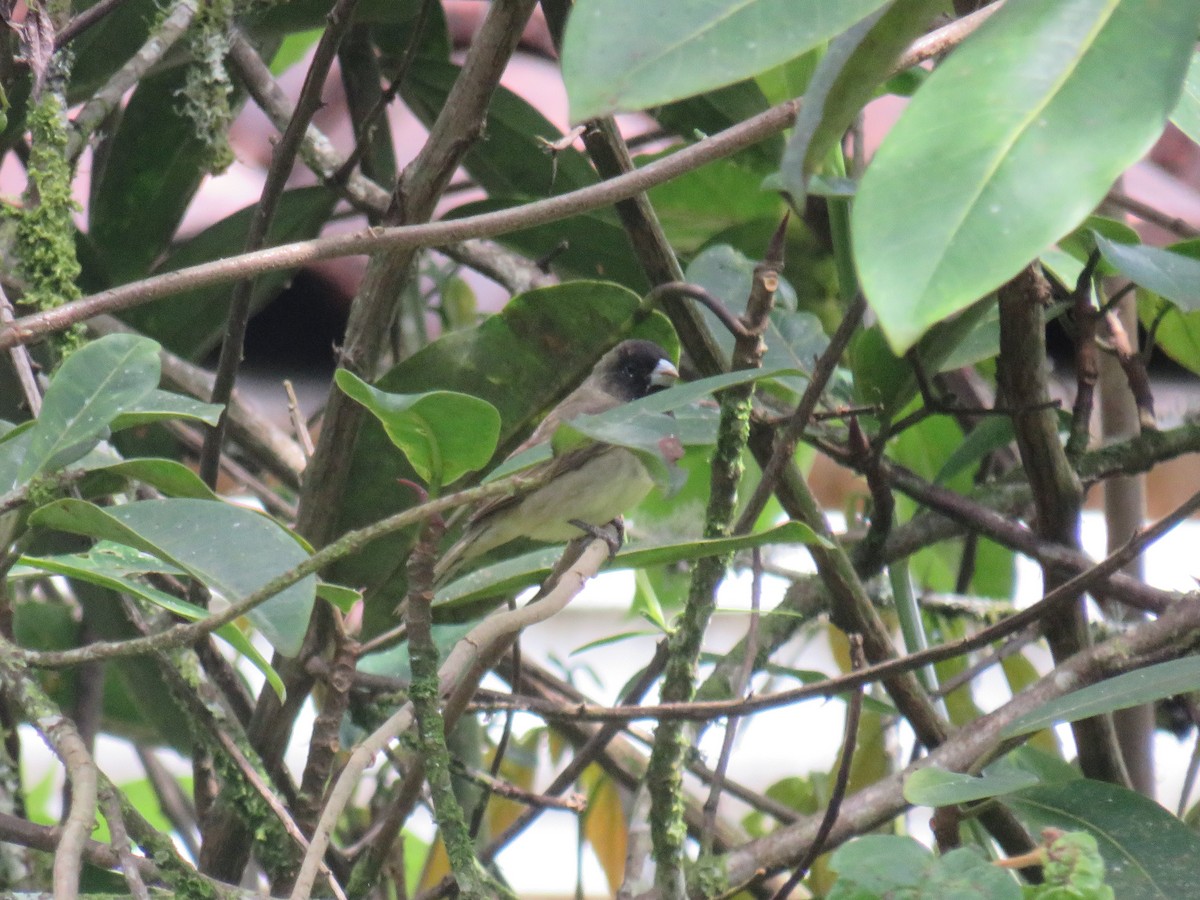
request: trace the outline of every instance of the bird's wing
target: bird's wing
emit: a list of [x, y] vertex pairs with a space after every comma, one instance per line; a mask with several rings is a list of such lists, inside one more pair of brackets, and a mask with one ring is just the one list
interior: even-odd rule
[[[584, 464], [611, 445], [597, 442], [590, 442], [535, 465], [524, 471], [532, 480], [541, 485], [552, 479], [559, 473]], [[489, 518], [519, 503], [529, 491], [518, 491], [513, 494], [497, 498], [484, 504], [473, 511], [466, 525], [467, 531], [484, 523]]]

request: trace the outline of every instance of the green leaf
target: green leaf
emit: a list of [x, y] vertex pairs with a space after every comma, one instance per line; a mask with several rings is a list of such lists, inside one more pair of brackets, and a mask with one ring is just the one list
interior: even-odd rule
[[337, 607], [342, 613], [347, 614], [351, 611], [354, 605], [364, 599], [361, 591], [351, 588], [326, 582], [318, 582], [316, 592], [319, 597]]
[[[774, 309], [764, 338], [767, 348], [762, 360], [763, 368], [789, 368], [807, 373], [829, 342], [818, 318], [810, 313], [795, 311], [797, 305], [795, 291], [786, 281], [781, 280]], [[736, 315], [744, 312], [751, 289], [755, 262], [728, 245], [715, 245], [704, 249], [686, 268], [687, 281], [703, 287], [720, 300]], [[732, 352], [735, 337], [704, 307], [702, 312], [718, 343], [727, 356]], [[796, 394], [804, 389], [804, 381], [794, 378], [780, 380], [783, 388]]]
[[1200, 53], [1195, 53], [1192, 57], [1180, 99], [1171, 116], [1171, 121], [1195, 143], [1200, 144]]
[[[71, 66], [69, 84], [69, 101], [72, 106], [88, 99], [145, 43], [150, 30], [161, 17], [161, 12], [154, 0], [129, 0], [114, 6], [101, 18], [71, 41], [71, 51], [75, 58]], [[93, 3], [72, 4], [76, 12]]]
[[635, 111], [690, 96], [739, 81], [787, 62], [835, 35], [884, 4], [884, 0], [846, 0], [832, 5], [824, 0], [711, 0], [702, 5], [678, 3], [647, 4], [638, 0], [580, 0], [574, 6], [564, 37], [562, 56], [572, 121], [579, 122], [621, 111]]
[[977, 424], [954, 449], [944, 463], [934, 479], [936, 483], [943, 484], [954, 476], [981, 460], [988, 454], [1007, 446], [1015, 440], [1012, 420], [1007, 416], [989, 416]]
[[216, 426], [223, 409], [223, 405], [207, 403], [190, 397], [155, 388], [137, 401], [125, 407], [112, 423], [112, 430], [117, 431], [150, 423], [182, 419]]
[[[720, 390], [734, 386], [784, 376], [800, 375], [799, 370], [786, 366], [770, 368], [742, 370], [682, 383], [598, 415], [582, 416], [572, 420], [576, 436], [582, 434], [593, 439], [657, 453], [657, 440], [670, 435], [677, 436], [683, 446], [711, 445], [715, 439], [716, 418], [699, 409], [691, 410], [695, 415], [680, 412]], [[538, 444], [510, 457], [490, 472], [483, 481], [487, 483], [512, 474], [549, 458], [552, 454], [552, 446]], [[554, 446], [574, 445], [579, 439], [575, 436]], [[631, 426], [632, 436], [627, 437], [622, 434], [627, 425]]]
[[1159, 898], [1169, 900], [1192, 896], [1196, 888], [1195, 861], [1200, 853], [1200, 837], [1151, 799], [1120, 787], [1086, 779], [1039, 785], [1005, 798], [1004, 802], [1032, 834], [1047, 828], [1088, 832], [1095, 837], [1107, 868], [1107, 883], [1117, 898]]
[[1004, 737], [1014, 737], [1032, 732], [1056, 723], [1066, 723], [1151, 702], [1178, 694], [1189, 693], [1200, 689], [1200, 657], [1188, 657], [1146, 667], [1114, 677], [1054, 699], [1011, 722], [1003, 731]]
[[937, 858], [912, 838], [889, 835], [867, 835], [851, 841], [835, 851], [829, 864], [839, 875], [827, 900], [879, 900], [883, 898], [955, 898], [959, 900], [1021, 900], [1021, 889], [1007, 872], [988, 863], [974, 849], [960, 848]]
[[899, 0], [860, 22], [832, 42], [813, 76], [780, 166], [784, 185], [794, 198], [803, 198], [807, 191], [807, 178], [821, 166], [830, 150], [838, 144], [858, 113], [874, 95], [877, 85], [885, 79], [902, 51], [925, 30], [931, 18], [945, 6], [941, 0]]
[[61, 467], [77, 459], [100, 439], [117, 416], [155, 389], [160, 378], [159, 347], [154, 341], [135, 335], [109, 335], [85, 345], [65, 360], [48, 387], [37, 422], [28, 433], [25, 456], [16, 474], [17, 483], [23, 483], [40, 473]]
[[1039, 781], [1034, 774], [1015, 771], [989, 775], [977, 776], [949, 771], [933, 766], [926, 766], [914, 772], [904, 781], [903, 795], [907, 801], [915, 805], [938, 807], [961, 804], [1003, 795], [1029, 787]]
[[[107, 462], [91, 467], [93, 475], [88, 478], [111, 476], [124, 480], [130, 480], [151, 486], [169, 497], [214, 500], [219, 499], [193, 470], [174, 460], [158, 458], [136, 458], [115, 463]], [[103, 493], [110, 494], [119, 488], [114, 488]]]
[[[717, 160], [649, 190], [650, 201], [674, 248], [681, 254], [692, 253], [727, 229], [757, 218], [769, 218], [778, 221], [783, 214], [783, 205], [778, 195], [761, 190], [761, 177], [755, 172], [730, 160]], [[669, 154], [641, 156], [635, 161], [640, 166]]]
[[270, 70], [273, 75], [278, 77], [288, 70], [293, 65], [301, 61], [316, 43], [324, 32], [324, 28], [314, 28], [303, 31], [288, 34], [280, 44], [270, 63]]
[[1152, 291], [1188, 312], [1200, 312], [1200, 259], [1165, 249], [1137, 244], [1116, 243], [1095, 232], [1096, 245], [1106, 259], [1123, 275], [1140, 286]]
[[453, 482], [466, 473], [484, 467], [494, 452], [500, 430], [500, 414], [493, 405], [476, 397], [451, 391], [437, 391], [420, 394], [391, 394], [374, 388], [346, 369], [336, 371], [335, 380], [343, 392], [363, 405], [379, 419], [392, 442], [402, 451], [421, 478], [435, 490]]
[[92, 280], [107, 285], [124, 284], [146, 275], [154, 262], [165, 252], [205, 174], [208, 151], [190, 118], [182, 112], [179, 97], [186, 80], [186, 67], [173, 67], [143, 79], [124, 108], [116, 132], [107, 148], [108, 165], [104, 166], [92, 188], [88, 211], [88, 236], [104, 272], [92, 274]]
[[[1150, 147], [1175, 104], [1194, 42], [1200, 10], [1192, 0], [1018, 0], [1006, 4], [932, 73], [880, 147], [861, 183], [852, 218], [852, 238], [862, 287], [896, 352], [907, 350], [930, 327], [1003, 284], [1046, 247], [1081, 221], [1103, 197], [1116, 177]], [[1117, 59], [1138, 59], [1136, 66], [1114, 64]]]
[[[1196, 374], [1200, 374], [1200, 312], [1185, 312], [1162, 298], [1144, 291], [1138, 291], [1138, 315], [1144, 328], [1155, 327], [1155, 346], [1176, 362]], [[4, 448], [0, 447], [0, 456]]]
[[[775, 544], [823, 545], [824, 540], [801, 522], [789, 522], [775, 528], [753, 534], [721, 539], [702, 539], [650, 546], [635, 545], [623, 549], [608, 565], [608, 569], [638, 569], [653, 565], [664, 565]], [[536, 583], [545, 577], [563, 552], [561, 546], [536, 551], [496, 563], [474, 571], [450, 583], [437, 593], [437, 606], [446, 608], [512, 592]]]
[[[13, 577], [20, 577], [35, 570], [81, 580], [122, 593], [131, 594], [189, 621], [200, 621], [210, 614], [205, 609], [134, 580], [130, 575], [164, 571], [163, 564], [148, 559], [129, 547], [105, 543], [96, 545], [88, 554], [51, 557], [21, 557], [20, 562], [24, 568], [13, 572]], [[218, 628], [215, 633], [251, 662], [264, 676], [281, 701], [285, 698], [285, 687], [277, 672], [233, 622]], [[168, 565], [165, 569], [170, 574], [179, 574], [180, 570]]]
[[[125, 544], [151, 554], [186, 571], [231, 603], [241, 599], [305, 560], [309, 555], [287, 531], [265, 516], [226, 503], [187, 499], [141, 501], [103, 509], [83, 501], [59, 500], [32, 513], [31, 524]], [[271, 598], [249, 613], [249, 618], [280, 653], [291, 657], [299, 651], [314, 601], [315, 576], [309, 576]]]

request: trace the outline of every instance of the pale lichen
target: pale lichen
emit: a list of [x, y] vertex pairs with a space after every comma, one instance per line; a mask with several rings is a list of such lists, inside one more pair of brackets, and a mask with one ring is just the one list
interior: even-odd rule
[[196, 136], [206, 148], [206, 168], [215, 174], [225, 170], [235, 160], [228, 141], [228, 130], [234, 118], [233, 97], [234, 89], [225, 60], [230, 50], [235, 4], [230, 0], [204, 0], [199, 7], [190, 41], [192, 62], [187, 71], [184, 87], [179, 91], [182, 112], [193, 122]]

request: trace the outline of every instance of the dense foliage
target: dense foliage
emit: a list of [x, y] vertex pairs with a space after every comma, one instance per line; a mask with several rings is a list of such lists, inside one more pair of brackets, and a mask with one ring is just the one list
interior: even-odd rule
[[[0, 343], [0, 889], [194, 897], [258, 896], [247, 883], [294, 897], [509, 896], [522, 875], [494, 862], [548, 808], [570, 809], [613, 894], [625, 897], [1185, 897], [1197, 891], [1192, 771], [1176, 817], [1154, 801], [1153, 704], [1168, 699], [1195, 726], [1200, 604], [1148, 585], [1130, 567], [1145, 547], [1200, 509], [1199, 493], [1144, 530], [1140, 503], [1110, 504], [1110, 556], [1098, 564], [1079, 549], [1084, 497], [1200, 449], [1196, 424], [1160, 425], [1146, 364], [1154, 353], [1200, 373], [1200, 248], [1195, 231], [1113, 187], [1168, 129], [1200, 143], [1200, 11], [1193, 0], [841, 0], [541, 0], [465, 4], [424, 0], [130, 0], [6, 6], [0, 78], [7, 105], [0, 154], [25, 176], [5, 201]], [[629, 515], [629, 539], [615, 559], [597, 535], [562, 548], [502, 547], [473, 572], [434, 589], [434, 563], [463, 525], [454, 510], [520, 490], [537, 450], [507, 458], [608, 348], [636, 335], [678, 358], [687, 381], [647, 400], [561, 426], [542, 456], [600, 440], [637, 452], [661, 488]], [[237, 393], [247, 326], [307, 264], [366, 255], [319, 418], [282, 428]], [[632, 610], [656, 638], [612, 707], [593, 700], [569, 666], [519, 653], [521, 630], [557, 614], [599, 568], [635, 571]], [[182, 228], [202, 189], [236, 158], [239, 114], [257, 106], [276, 130], [262, 188], [243, 209], [194, 234]], [[784, 709], [788, 741], [809, 741], [831, 703], [845, 725], [827, 771], [800, 767], [762, 789], [737, 730]], [[566, 133], [500, 80], [514, 53], [553, 60], [577, 129]], [[817, 459], [854, 476], [844, 525], [834, 530], [804, 477]], [[135, 750], [145, 777], [116, 780], [97, 760], [102, 735]], [[863, 137], [877, 98], [910, 99], [869, 160]], [[1047, 325], [1069, 334], [1072, 373], [1064, 395], [1050, 380]], [[1040, 566], [1041, 600], [1019, 611], [1013, 605], [1015, 554]], [[710, 652], [719, 596], [737, 606], [742, 638], [726, 653]], [[61, 763], [67, 789], [23, 777], [45, 742]], [[400, 106], [429, 130], [412, 159], [401, 154]], [[800, 668], [796, 647], [816, 639], [833, 653], [829, 672]], [[1177, 235], [1171, 246], [1144, 245], [1128, 211]], [[476, 272], [506, 292], [500, 312], [478, 311]], [[621, 622], [574, 645], [638, 647]], [[1099, 428], [1099, 399], [1126, 411]], [[933, 848], [906, 835], [931, 820]], [[472, 10], [482, 21], [456, 49]], [[783, 598], [760, 610], [764, 584]], [[534, 603], [513, 600], [544, 580]]]

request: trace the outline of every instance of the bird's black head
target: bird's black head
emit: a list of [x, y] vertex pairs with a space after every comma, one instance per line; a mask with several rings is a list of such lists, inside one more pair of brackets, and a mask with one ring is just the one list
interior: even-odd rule
[[594, 373], [604, 390], [626, 402], [638, 399], [669, 387], [680, 376], [664, 350], [654, 343], [644, 340], [626, 340], [615, 347], [597, 363]]

